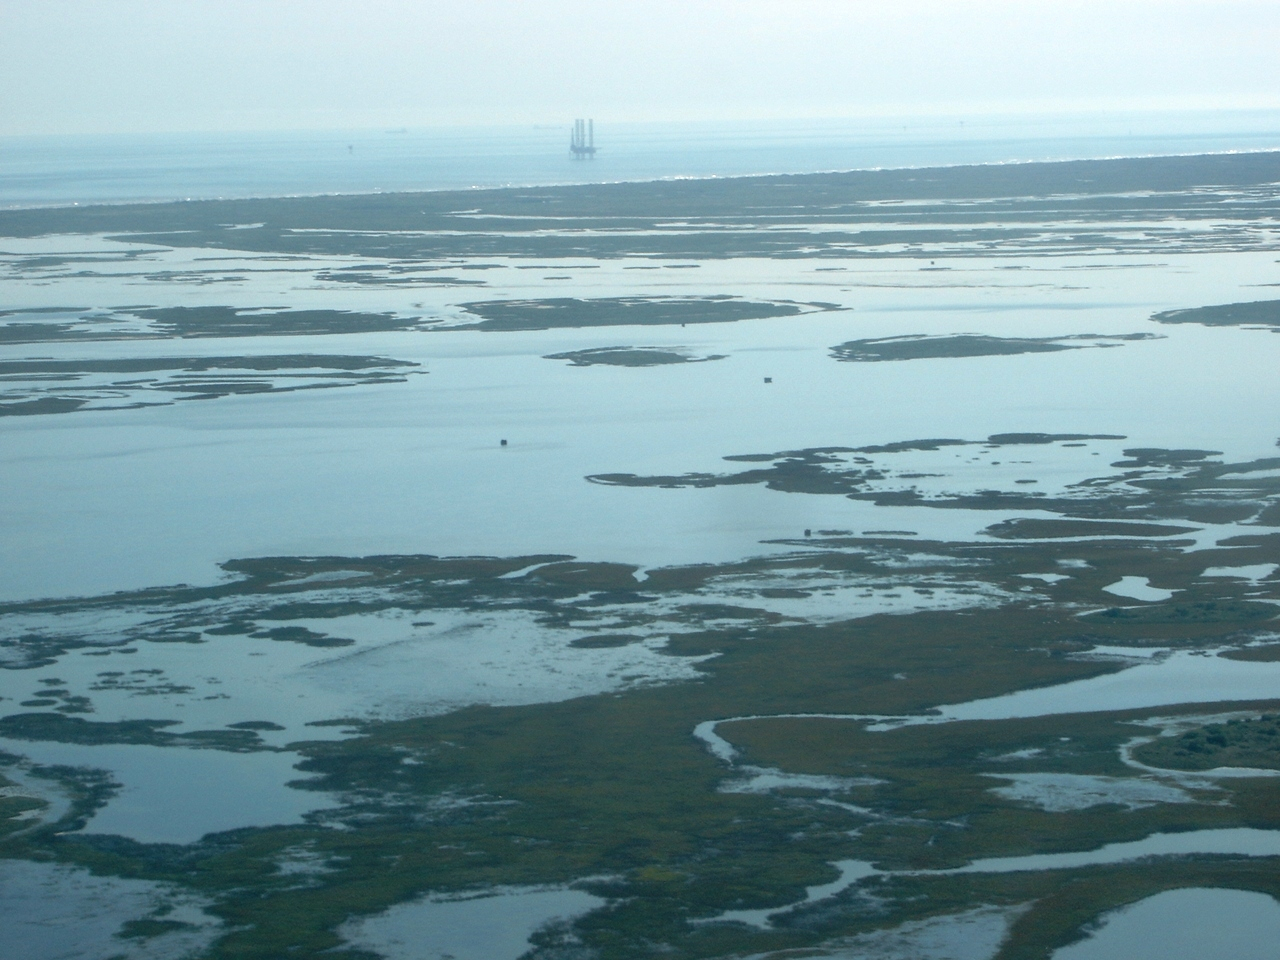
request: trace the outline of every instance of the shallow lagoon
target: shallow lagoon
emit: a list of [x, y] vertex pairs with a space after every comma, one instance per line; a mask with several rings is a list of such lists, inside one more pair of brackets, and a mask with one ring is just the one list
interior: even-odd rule
[[[340, 335], [69, 341], [0, 345], [0, 361], [354, 354], [419, 364], [404, 382], [182, 402], [164, 407], [5, 418], [0, 598], [85, 597], [84, 602], [9, 607], [1, 651], [11, 665], [38, 635], [52, 662], [4, 672], [0, 713], [35, 710], [96, 726], [137, 719], [175, 720], [147, 744], [6, 740], [6, 750], [33, 760], [109, 770], [121, 787], [75, 836], [20, 841], [151, 872], [169, 869], [152, 847], [127, 855], [104, 834], [189, 846], [210, 830], [293, 824], [283, 854], [271, 829], [252, 832], [262, 851], [212, 883], [233, 912], [288, 887], [299, 849], [326, 867], [289, 895], [320, 928], [312, 953], [339, 948], [329, 930], [389, 956], [410, 955], [423, 927], [479, 932], [431, 949], [517, 955], [547, 918], [586, 912], [562, 931], [571, 939], [639, 905], [676, 904], [678, 915], [753, 921], [680, 928], [682, 938], [775, 935], [774, 947], [813, 947], [797, 918], [831, 918], [830, 950], [991, 953], [1022, 910], [995, 876], [1137, 863], [1146, 854], [1223, 854], [1244, 862], [1275, 853], [1271, 831], [1134, 829], [1175, 815], [1197, 824], [1228, 816], [1192, 788], [1115, 768], [1037, 769], [1044, 746], [1017, 767], [984, 766], [976, 805], [1050, 833], [1077, 816], [1117, 843], [1099, 845], [1065, 833], [1032, 857], [973, 856], [959, 871], [896, 871], [895, 881], [987, 883], [993, 897], [870, 934], [852, 892], [885, 876], [867, 866], [876, 831], [954, 831], [955, 818], [927, 826], [916, 806], [953, 787], [934, 784], [901, 815], [876, 809], [884, 782], [849, 769], [796, 774], [747, 764], [728, 774], [681, 730], [680, 780], [703, 785], [662, 810], [740, 804], [737, 824], [795, 816], [767, 858], [732, 872], [696, 820], [653, 832], [699, 838], [689, 856], [605, 860], [620, 886], [565, 889], [596, 870], [589, 843], [541, 840], [540, 798], [488, 786], [513, 764], [539, 761], [544, 718], [607, 700], [623, 710], [647, 691], [709, 688], [779, 636], [879, 614], [971, 617], [994, 610], [1142, 610], [1174, 597], [1270, 596], [1268, 547], [1214, 544], [1267, 531], [1228, 517], [1164, 539], [1035, 536], [985, 528], [1012, 518], [1053, 520], [1035, 509], [937, 509], [771, 490], [759, 484], [676, 490], [587, 483], [588, 475], [733, 474], [744, 465], [725, 456], [951, 437], [971, 445], [877, 455], [885, 487], [939, 495], [1015, 488], [1061, 496], [1105, 474], [1133, 447], [1213, 450], [1236, 462], [1275, 454], [1278, 339], [1269, 331], [1150, 322], [1157, 311], [1264, 298], [1277, 280], [1274, 229], [1263, 220], [1187, 218], [1178, 232], [1162, 216], [1097, 218], [1085, 236], [1073, 213], [1047, 212], [1038, 228], [985, 239], [949, 228], [922, 242], [915, 208], [877, 226], [890, 240], [834, 257], [853, 229], [835, 214], [801, 224], [821, 254], [768, 257], [463, 256], [430, 262], [294, 250], [439, 242], [425, 233], [285, 235], [291, 253], [169, 248], [86, 235], [5, 241], [6, 308], [80, 307], [64, 314], [0, 316], [0, 327], [39, 316], [117, 335], [157, 334], [137, 311], [180, 306], [359, 311], [422, 322], [416, 330]], [[998, 683], [956, 696], [946, 684], [882, 701], [932, 719], [1031, 718], [1216, 700], [1280, 699], [1276, 665], [1213, 658], [1208, 627], [1178, 634], [1188, 646], [1099, 677], [1079, 640], [1056, 646], [1057, 675], [1025, 658]], [[461, 304], [498, 299], [704, 297], [728, 294], [754, 300], [833, 304], [837, 310], [731, 322], [527, 331], [447, 330], [474, 322]], [[536, 575], [505, 574], [529, 594], [506, 610], [499, 591], [397, 607], [394, 576], [362, 595], [348, 568], [366, 554], [523, 556], [549, 553], [637, 566], [634, 576], [590, 570], [538, 595]], [[1106, 349], [865, 364], [838, 363], [831, 348], [851, 340], [960, 334], [1002, 338], [1157, 335]], [[229, 558], [330, 556], [313, 578], [251, 590], [182, 606], [162, 591], [112, 600], [108, 592], [186, 583], [232, 587]], [[728, 228], [655, 223], [624, 231], [551, 224], [547, 242], [677, 244], [699, 232], [747, 244], [783, 235], [763, 218]], [[718, 357], [717, 363], [577, 367], [546, 357], [623, 346]], [[386, 840], [403, 834], [412, 844], [377, 848], [388, 889], [360, 885], [362, 829]], [[889, 649], [883, 687], [910, 690], [930, 668]], [[1124, 438], [997, 446], [982, 438], [1026, 431]], [[647, 850], [650, 836], [618, 846], [613, 832], [650, 823], [642, 806], [605, 831], [609, 850]], [[322, 904], [332, 881], [364, 905], [351, 923]], [[593, 774], [560, 757], [542, 787]], [[548, 864], [552, 851], [587, 850], [582, 868]], [[1241, 778], [1233, 797], [1257, 810], [1257, 778]], [[101, 646], [57, 648], [57, 636], [97, 633]], [[731, 763], [734, 750], [704, 723], [701, 738]], [[672, 564], [727, 564], [706, 582]], [[451, 900], [422, 890], [488, 890], [490, 898]], [[495, 748], [512, 731], [527, 737], [525, 756]], [[192, 623], [222, 625], [192, 642], [174, 642]], [[499, 222], [487, 237], [500, 247], [521, 239]], [[662, 714], [629, 716], [623, 726], [647, 730]], [[745, 956], [758, 945], [746, 938], [716, 949]], [[323, 793], [285, 785], [318, 775]], [[274, 919], [240, 913], [241, 932]], [[928, 215], [972, 217], [962, 203]], [[217, 732], [209, 750], [184, 736]], [[320, 633], [345, 647], [307, 646]], [[697, 588], [645, 587], [677, 578]], [[488, 779], [467, 780], [471, 757]]]
[[1265, 894], [1236, 890], [1186, 889], [1159, 894], [1104, 917], [1086, 939], [1054, 953], [1054, 960], [1193, 960], [1217, 958], [1236, 960], [1263, 960], [1274, 955], [1275, 944], [1280, 936], [1280, 904]]
[[939, 721], [1000, 719], [1095, 711], [1121, 710], [1177, 704], [1280, 699], [1280, 664], [1250, 663], [1234, 661], [1204, 652], [1177, 651], [1150, 663], [1139, 663], [1121, 672], [1058, 686], [1022, 691], [988, 700], [939, 707]]
[[[140, 960], [165, 960], [197, 954], [218, 935], [218, 922], [202, 910], [208, 903], [198, 897], [152, 882], [97, 876], [62, 865], [0, 860], [0, 912], [5, 918], [4, 956], [26, 960], [94, 960], [106, 956]], [[173, 927], [153, 938], [128, 938], [125, 923], [158, 918], [165, 918]]]
[[493, 890], [482, 896], [468, 898], [432, 899], [392, 907], [387, 913], [351, 922], [342, 932], [349, 943], [374, 951], [390, 960], [517, 960], [530, 949], [529, 936], [556, 920], [567, 921], [605, 903], [602, 899], [577, 889], [534, 889]]
[[[1278, 430], [1256, 412], [1275, 407], [1271, 336], [1263, 332], [1149, 324], [1150, 313], [1174, 303], [1246, 298], [1277, 276], [1272, 256], [1194, 254], [1124, 270], [1124, 257], [1046, 263], [966, 259], [944, 275], [961, 289], [919, 285], [920, 261], [847, 262], [840, 273], [820, 273], [800, 261], [709, 261], [695, 271], [629, 271], [617, 260], [574, 276], [574, 293], [593, 296], [720, 291], [848, 304], [850, 312], [696, 326], [525, 333], [397, 333], [360, 335], [360, 352], [419, 363], [427, 373], [402, 384], [190, 403], [155, 409], [7, 420], [3, 475], [7, 486], [4, 595], [14, 599], [211, 579], [214, 562], [233, 556], [382, 552], [497, 553], [560, 551], [589, 559], [617, 559], [615, 544], [628, 543], [627, 559], [645, 566], [738, 557], [807, 528], [902, 528], [950, 538], [969, 536], [999, 517], [918, 516], [810, 497], [796, 503], [742, 490], [715, 490], [676, 498], [639, 491], [601, 492], [581, 484], [585, 475], [616, 470], [645, 474], [718, 469], [722, 455], [933, 436], [972, 438], [1025, 429], [1123, 434], [1131, 445], [1204, 447], [1238, 458], [1263, 455]], [[427, 314], [470, 296], [466, 290], [311, 289], [310, 273], [261, 282], [250, 274], [232, 298], [226, 288], [105, 278], [9, 283], [13, 305], [168, 301], [408, 310], [421, 301]], [[848, 337], [978, 330], [995, 335], [1159, 332], [1165, 340], [1057, 354], [863, 365], [833, 363], [827, 350]], [[5, 346], [2, 356], [102, 356], [297, 352], [299, 337], [203, 340]], [[728, 355], [723, 362], [646, 368], [570, 367], [541, 359], [551, 353], [628, 342]], [[1013, 482], [1027, 473], [992, 456], [976, 466], [952, 457], [960, 483]], [[512, 297], [543, 292], [555, 284], [509, 266], [481, 275]], [[352, 337], [306, 337], [308, 351], [352, 352]], [[1081, 480], [1094, 468], [1086, 454], [1062, 476]], [[1063, 284], [1078, 309], [1060, 310]], [[310, 519], [327, 516], [323, 532]]]
[[63, 743], [0, 740], [0, 750], [28, 757], [35, 765], [76, 767], [108, 771], [118, 788], [103, 808], [93, 813], [83, 831], [122, 836], [144, 843], [191, 844], [208, 834], [246, 827], [298, 823], [308, 813], [334, 804], [334, 798], [320, 793], [289, 788], [287, 782], [307, 779], [293, 767], [300, 757], [288, 752], [247, 754], [123, 744], [89, 746]]

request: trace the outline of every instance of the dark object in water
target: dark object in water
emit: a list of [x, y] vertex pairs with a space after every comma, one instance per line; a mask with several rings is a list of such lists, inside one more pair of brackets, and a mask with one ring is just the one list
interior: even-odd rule
[[764, 379], [764, 383], [772, 383], [772, 377], [765, 377]]
[[500, 441], [500, 445], [504, 447], [508, 445], [508, 441], [505, 439], [501, 439]]

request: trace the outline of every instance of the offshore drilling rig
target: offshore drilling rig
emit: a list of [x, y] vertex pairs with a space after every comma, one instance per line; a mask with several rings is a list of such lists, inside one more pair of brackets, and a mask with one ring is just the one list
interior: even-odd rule
[[589, 119], [585, 120], [577, 119], [574, 124], [571, 136], [570, 151], [575, 159], [590, 159], [594, 157], [597, 149], [594, 144], [593, 120]]

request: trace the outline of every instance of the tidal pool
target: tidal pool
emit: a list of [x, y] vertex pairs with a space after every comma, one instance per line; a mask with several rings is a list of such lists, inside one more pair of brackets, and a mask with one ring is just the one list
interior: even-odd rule
[[1225, 828], [1174, 833], [1157, 833], [1138, 841], [1109, 844], [1095, 850], [1075, 852], [981, 859], [962, 867], [936, 872], [942, 874], [991, 873], [1072, 869], [1095, 865], [1119, 863], [1149, 857], [1213, 854], [1253, 857], [1280, 857], [1280, 830], [1265, 830], [1249, 828]]
[[[22, 650], [21, 637], [68, 635], [80, 629], [105, 646], [64, 652], [43, 670], [0, 670], [0, 694], [17, 714], [22, 703], [43, 703], [46, 711], [60, 701], [40, 698], [42, 682], [83, 701], [79, 712], [92, 721], [118, 722], [141, 718], [166, 721], [168, 735], [224, 728], [247, 721], [274, 724], [257, 732], [263, 743], [280, 748], [293, 741], [337, 738], [342, 728], [308, 725], [337, 718], [397, 718], [438, 714], [476, 703], [507, 705], [554, 701], [633, 686], [695, 679], [700, 658], [672, 656], [664, 651], [666, 635], [640, 636], [625, 648], [585, 649], [571, 645], [584, 631], [548, 627], [527, 611], [431, 611], [429, 621], [401, 608], [326, 618], [262, 621], [267, 630], [309, 630], [317, 642], [345, 644], [322, 648], [272, 638], [259, 629], [246, 605], [231, 605], [225, 615], [246, 617], [243, 634], [206, 634], [202, 642], [124, 642], [146, 632], [157, 611], [71, 612], [65, 618], [15, 615], [0, 630], [11, 656]], [[344, 600], [317, 588], [299, 597], [317, 605]]]
[[1054, 952], [1052, 960], [1273, 960], [1280, 940], [1280, 903], [1266, 894], [1241, 890], [1195, 888], [1166, 891], [1104, 915], [1082, 940]]
[[547, 888], [502, 888], [471, 897], [428, 898], [397, 905], [380, 914], [348, 922], [338, 931], [350, 945], [376, 952], [388, 960], [517, 960], [530, 949], [529, 936], [558, 920], [568, 921], [606, 903], [600, 898], [580, 890]]
[[1230, 660], [1202, 651], [1175, 651], [1154, 662], [1143, 662], [1116, 673], [1049, 687], [1024, 690], [998, 697], [938, 707], [938, 715], [921, 722], [945, 722], [961, 720], [991, 720], [1059, 714], [1122, 710], [1175, 704], [1280, 699], [1280, 663], [1253, 663]]
[[1271, 576], [1278, 568], [1277, 564], [1267, 563], [1250, 565], [1211, 567], [1204, 571], [1203, 576], [1211, 578], [1215, 577], [1244, 579], [1256, 582]]
[[1080, 810], [1103, 804], [1119, 804], [1133, 811], [1159, 803], [1191, 803], [1195, 799], [1185, 790], [1149, 779], [1121, 778], [1075, 774], [1047, 773], [993, 774], [987, 776], [1008, 781], [1006, 785], [992, 788], [991, 792], [1010, 799], [1028, 803], [1050, 812]]
[[85, 745], [37, 741], [0, 740], [0, 750], [28, 758], [36, 765], [78, 767], [107, 771], [121, 789], [87, 821], [85, 833], [122, 835], [143, 843], [191, 844], [208, 834], [240, 828], [302, 822], [303, 815], [335, 804], [335, 798], [328, 794], [291, 788], [286, 783], [307, 778], [294, 767], [300, 756], [287, 752], [229, 753], [217, 750], [174, 748], [127, 744]]
[[1114, 595], [1138, 600], [1155, 602], [1171, 599], [1176, 591], [1152, 587], [1147, 577], [1125, 576], [1119, 581], [1103, 587], [1103, 590]]
[[[221, 923], [204, 912], [207, 900], [161, 883], [94, 875], [73, 866], [17, 860], [0, 860], [0, 928], [4, 929], [0, 953], [7, 960], [101, 960], [108, 957], [123, 960], [173, 960], [198, 955], [220, 932]], [[154, 928], [145, 936], [136, 936], [125, 924], [150, 921]]]

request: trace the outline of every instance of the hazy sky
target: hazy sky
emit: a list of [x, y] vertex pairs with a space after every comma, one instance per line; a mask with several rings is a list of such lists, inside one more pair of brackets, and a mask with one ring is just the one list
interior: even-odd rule
[[575, 116], [624, 121], [1090, 110], [1280, 107], [1280, 0], [661, 0], [67, 0], [0, 0], [0, 133], [337, 128], [563, 122]]

